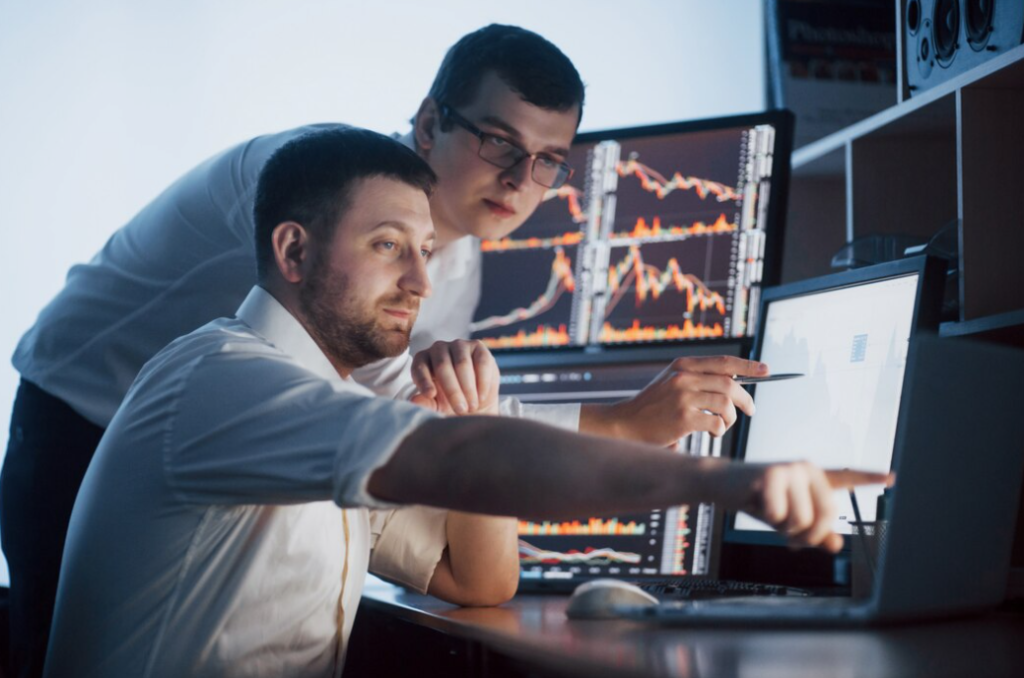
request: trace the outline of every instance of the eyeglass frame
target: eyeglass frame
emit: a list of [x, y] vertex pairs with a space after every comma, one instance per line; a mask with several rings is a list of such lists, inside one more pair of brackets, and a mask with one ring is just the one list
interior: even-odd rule
[[[439, 108], [442, 118], [450, 120], [474, 136], [479, 140], [478, 156], [485, 161], [494, 166], [504, 169], [511, 169], [527, 158], [531, 158], [530, 176], [533, 181], [544, 187], [555, 190], [566, 184], [574, 174], [574, 168], [566, 162], [547, 156], [543, 156], [539, 153], [529, 153], [516, 143], [504, 136], [490, 133], [483, 131], [451, 107], [445, 104], [440, 104]], [[507, 166], [500, 164], [494, 160], [483, 155], [483, 148], [488, 138], [498, 139], [507, 144], [513, 149], [518, 152], [519, 156], [513, 163]], [[560, 182], [550, 186], [536, 178], [535, 173], [537, 160], [543, 158], [549, 161], [556, 161], [558, 169], [564, 172], [564, 176]]]

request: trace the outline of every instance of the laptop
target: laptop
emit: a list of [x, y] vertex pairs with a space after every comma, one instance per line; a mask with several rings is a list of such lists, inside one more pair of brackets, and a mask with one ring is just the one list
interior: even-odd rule
[[[874, 581], [867, 596], [736, 597], [619, 609], [622, 616], [668, 624], [865, 625], [949, 616], [991, 609], [1003, 600], [1023, 469], [1024, 419], [1009, 410], [1024, 382], [1024, 352], [1000, 346], [940, 338], [930, 331], [939, 303], [937, 284], [942, 267], [932, 259], [915, 258], [769, 289], [763, 297], [759, 331], [752, 356], [768, 363], [775, 372], [801, 372], [804, 378], [756, 386], [757, 415], [742, 424], [736, 456], [752, 463], [804, 458], [825, 467], [896, 471], [897, 480], [888, 507], [887, 543], [874, 564]], [[748, 515], [727, 515], [724, 539], [783, 544], [782, 537]], [[836, 492], [841, 514], [834, 529], [849, 536], [853, 513], [848, 493]], [[873, 521], [878, 486], [856, 490], [863, 520]]]

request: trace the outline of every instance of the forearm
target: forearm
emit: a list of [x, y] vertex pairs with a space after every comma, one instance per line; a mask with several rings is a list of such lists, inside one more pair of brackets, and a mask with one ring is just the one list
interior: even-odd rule
[[484, 606], [504, 603], [515, 594], [519, 577], [517, 523], [515, 518], [498, 517], [450, 511], [447, 520], [448, 547], [431, 580], [429, 593], [446, 601], [462, 605]]
[[581, 404], [579, 422], [579, 432], [590, 435], [597, 435], [621, 439], [633, 439], [623, 427], [619, 425], [618, 419], [608, 416], [611, 412], [609, 404]]
[[514, 421], [490, 417], [466, 417], [431, 421], [418, 428], [404, 440], [389, 463], [372, 475], [368, 488], [373, 495], [388, 501], [442, 506], [461, 511], [541, 519], [622, 512], [701, 501], [715, 501], [721, 462], [717, 460], [690, 458], [647, 445], [590, 436], [582, 436], [527, 421]]
[[752, 397], [734, 380], [734, 375], [767, 375], [767, 365], [727, 356], [684, 358], [675, 360], [641, 391], [631, 398], [612, 404], [588, 404], [583, 406], [580, 417], [580, 432], [665, 446], [672, 445], [682, 438], [700, 430], [719, 437], [736, 422], [739, 410], [753, 417], [754, 407]]
[[459, 511], [539, 519], [556, 519], [592, 515], [611, 515], [677, 505], [711, 502], [723, 509], [744, 511], [786, 531], [792, 545], [822, 546], [834, 552], [842, 545], [842, 538], [830, 530], [836, 514], [832, 491], [864, 484], [893, 482], [888, 474], [846, 470], [827, 472], [804, 462], [781, 463], [765, 465], [735, 463], [720, 459], [681, 455], [650, 445], [575, 434], [531, 422], [489, 417], [428, 420], [405, 438], [388, 462], [372, 474], [366, 487], [372, 495], [386, 501], [447, 507]]

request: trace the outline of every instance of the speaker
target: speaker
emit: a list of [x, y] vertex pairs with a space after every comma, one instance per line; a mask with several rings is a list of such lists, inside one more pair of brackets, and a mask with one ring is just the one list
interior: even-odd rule
[[901, 0], [900, 7], [904, 62], [909, 92], [912, 96], [963, 73], [995, 56], [1024, 43], [1024, 0]]

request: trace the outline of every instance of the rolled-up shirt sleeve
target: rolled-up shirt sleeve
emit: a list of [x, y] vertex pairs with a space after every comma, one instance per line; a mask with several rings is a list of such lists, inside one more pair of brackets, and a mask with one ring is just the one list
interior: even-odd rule
[[369, 565], [369, 570], [376, 575], [425, 594], [447, 544], [447, 510], [423, 506], [407, 506], [398, 509], [371, 511], [370, 518], [372, 548]]
[[[355, 383], [326, 381], [274, 350], [246, 347], [202, 356], [179, 374], [177, 387], [163, 390], [163, 397], [176, 398], [163, 433], [164, 465], [168, 485], [182, 501], [209, 504], [289, 504], [330, 499], [343, 508], [361, 506], [387, 508], [395, 505], [371, 496], [366, 488], [371, 474], [388, 462], [407, 434], [436, 415], [412, 404], [373, 397]], [[262, 353], [259, 371], [251, 369], [251, 350]], [[155, 403], [154, 411], [164, 409], [168, 404]]]
[[579, 422], [581, 405], [577, 403], [553, 404], [524, 404], [518, 398], [507, 397], [501, 399], [499, 405], [500, 414], [504, 416], [527, 419], [575, 432], [579, 431]]

